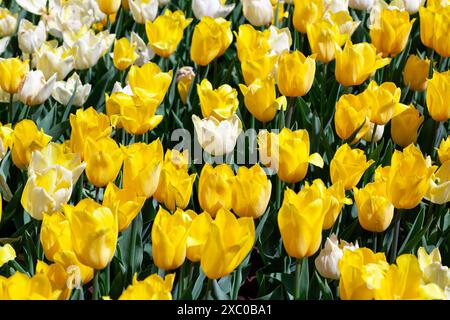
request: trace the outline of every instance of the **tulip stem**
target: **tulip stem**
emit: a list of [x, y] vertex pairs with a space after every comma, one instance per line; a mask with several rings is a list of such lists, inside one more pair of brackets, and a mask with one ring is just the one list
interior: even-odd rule
[[295, 107], [295, 97], [289, 97], [289, 101], [288, 106], [286, 118], [286, 127], [290, 129], [291, 125], [291, 122], [293, 114]]
[[99, 270], [95, 270], [94, 272], [93, 289], [93, 300], [99, 300], [99, 276], [100, 272]]
[[375, 122], [373, 129], [371, 138], [371, 142], [369, 152], [369, 156], [373, 153], [375, 145], [375, 137], [377, 129], [377, 125], [378, 126]]
[[213, 300], [212, 288], [212, 284], [213, 280], [208, 278], [206, 290], [205, 296], [205, 300]]
[[8, 123], [13, 123], [13, 98], [14, 94], [12, 92], [10, 95], [9, 106]]
[[135, 271], [135, 263], [136, 247], [137, 229], [136, 222], [136, 218], [132, 221], [131, 225], [131, 229], [130, 246], [130, 271], [130, 278], [132, 279], [134, 275]]
[[400, 228], [401, 220], [401, 210], [397, 210], [395, 214], [395, 219], [394, 232], [392, 245], [391, 250], [391, 255], [390, 257], [391, 263], [394, 263], [397, 255], [398, 244]]
[[294, 298], [295, 300], [299, 300], [300, 298], [300, 289], [301, 269], [302, 259], [297, 259], [296, 261], [295, 280], [295, 293]]
[[377, 251], [377, 233], [375, 232], [373, 232], [373, 250], [375, 254]]

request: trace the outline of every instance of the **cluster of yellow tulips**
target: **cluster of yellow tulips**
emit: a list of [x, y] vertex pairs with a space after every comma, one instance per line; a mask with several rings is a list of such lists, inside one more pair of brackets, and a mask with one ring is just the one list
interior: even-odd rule
[[450, 113], [450, 2], [445, 0], [179, 0], [0, 0], [0, 262], [0, 299], [238, 299], [450, 299], [450, 212], [450, 141], [448, 137]]

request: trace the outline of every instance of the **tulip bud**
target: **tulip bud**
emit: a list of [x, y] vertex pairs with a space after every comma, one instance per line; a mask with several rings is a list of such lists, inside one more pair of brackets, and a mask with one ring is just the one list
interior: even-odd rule
[[138, 57], [138, 55], [135, 51], [135, 46], [126, 38], [122, 38], [118, 40], [116, 38], [114, 45], [113, 62], [115, 67], [119, 70], [125, 70], [131, 66]]
[[446, 139], [442, 139], [442, 140], [437, 151], [440, 163], [442, 164], [450, 160], [450, 139], [448, 136]]
[[133, 17], [136, 23], [143, 24], [147, 21], [152, 21], [156, 18], [158, 11], [158, 4], [159, 6], [158, 0], [128, 0], [130, 10]]
[[139, 143], [135, 143], [127, 147], [126, 146], [123, 170], [123, 188], [129, 190], [134, 190], [138, 196], [142, 196], [149, 198], [155, 193], [160, 179], [161, 169], [163, 162], [163, 148], [159, 139], [158, 139], [149, 144]]
[[169, 274], [162, 278], [158, 274], [153, 274], [141, 281], [137, 281], [136, 273], [133, 278], [132, 284], [127, 287], [122, 293], [118, 300], [172, 300], [172, 296], [171, 292], [175, 278], [175, 274]]
[[118, 233], [118, 224], [117, 217], [109, 208], [102, 206], [91, 199], [87, 198], [80, 201], [76, 206], [64, 205], [63, 210], [69, 222], [72, 235], [72, 240], [75, 253], [80, 262], [87, 266], [91, 267], [97, 270], [102, 270], [109, 264], [113, 257], [116, 249]]
[[224, 54], [232, 42], [233, 38], [231, 30], [231, 22], [221, 18], [214, 19], [209, 17], [205, 17], [201, 19], [200, 23], [195, 26], [190, 50], [191, 58], [195, 63], [201, 66], [205, 66], [207, 65], [216, 58]]
[[12, 36], [16, 31], [17, 25], [17, 13], [13, 15], [8, 9], [4, 8], [0, 8], [0, 38]]
[[184, 104], [188, 103], [187, 102], [188, 95], [193, 81], [195, 77], [195, 75], [194, 71], [192, 67], [183, 67], [177, 70], [176, 79], [177, 86], [178, 92]]
[[347, 143], [338, 148], [333, 158], [330, 163], [330, 172], [331, 180], [333, 184], [339, 181], [343, 183], [345, 189], [349, 190], [356, 186], [364, 173], [374, 162], [373, 160], [366, 161], [366, 156], [362, 150], [358, 149], [351, 149]]
[[82, 83], [77, 73], [73, 73], [73, 75], [66, 80], [68, 81], [57, 81], [55, 85], [54, 89], [52, 93], [52, 97], [61, 104], [65, 106], [68, 105], [73, 96], [72, 104], [77, 107], [82, 107], [85, 103], [91, 91], [91, 85]]
[[391, 135], [393, 142], [402, 147], [405, 147], [416, 142], [420, 125], [424, 122], [424, 116], [421, 116], [418, 110], [411, 106], [403, 112], [393, 118], [391, 122]]
[[235, 4], [225, 4], [224, 5], [225, 1], [217, 0], [192, 0], [192, 10], [196, 18], [200, 20], [204, 17], [207, 16], [212, 18], [216, 18], [220, 17], [224, 18], [231, 13], [235, 6]]
[[439, 168], [433, 176], [430, 182], [430, 186], [425, 196], [425, 200], [426, 199], [433, 203], [441, 205], [446, 203], [450, 201], [450, 161], [445, 161]]
[[201, 83], [197, 87], [197, 92], [199, 97], [202, 114], [204, 118], [213, 117], [220, 121], [231, 118], [235, 113], [239, 105], [238, 94], [237, 90], [226, 84], [221, 86], [217, 89], [213, 89], [212, 84], [207, 79], [203, 79]]
[[336, 132], [339, 137], [343, 140], [346, 140], [356, 133], [354, 140], [350, 142], [352, 144], [357, 142], [369, 132], [370, 126], [370, 122], [367, 116], [370, 114], [370, 110], [362, 94], [357, 95], [345, 94], [340, 97], [336, 104], [336, 110], [334, 119]]
[[[177, 48], [179, 43], [183, 37], [184, 29], [192, 22], [192, 18], [186, 19], [184, 13], [180, 10], [173, 12], [168, 9], [166, 9], [163, 14], [159, 16], [153, 21], [146, 21], [146, 32], [151, 47], [156, 54], [165, 58], [169, 57]], [[167, 32], [168, 29], [172, 32]]]
[[270, 46], [270, 50], [269, 55], [279, 55], [285, 52], [289, 52], [290, 48], [292, 44], [292, 37], [289, 28], [284, 28], [280, 29], [272, 25], [263, 33], [269, 34], [267, 40]]
[[193, 219], [196, 217], [196, 213], [191, 210], [184, 211], [178, 208], [173, 215], [172, 215], [161, 207], [160, 207], [152, 227], [151, 237], [152, 239], [152, 254], [155, 265], [159, 268], [165, 270], [174, 270], [181, 266], [185, 261], [187, 244], [186, 243], [189, 229]]
[[9, 244], [5, 244], [4, 246], [0, 246], [0, 267], [1, 267], [8, 262], [14, 260], [16, 257], [16, 253], [13, 247]]
[[29, 71], [29, 66], [28, 61], [22, 61], [18, 58], [11, 58], [0, 61], [0, 85], [3, 90], [10, 94], [18, 93], [21, 84], [26, 75]]
[[50, 96], [53, 90], [56, 83], [56, 74], [54, 74], [47, 82], [42, 71], [38, 70], [29, 72], [25, 77], [21, 85], [19, 91], [19, 97], [20, 101], [29, 106], [39, 105], [45, 102]]
[[315, 22], [320, 19], [323, 15], [325, 11], [324, 2], [323, 0], [295, 0], [294, 3], [295, 3], [293, 17], [293, 25], [297, 31], [306, 34], [307, 32], [307, 26]]
[[18, 34], [18, 41], [19, 47], [22, 51], [24, 53], [32, 54], [43, 44], [46, 39], [47, 35], [44, 23], [41, 19], [37, 26], [34, 25], [29, 21], [25, 19], [22, 19], [19, 25]]
[[376, 0], [349, 0], [349, 7], [358, 10], [369, 11], [372, 7], [375, 1]]
[[431, 80], [429, 80], [426, 95], [427, 108], [432, 118], [436, 121], [445, 121], [450, 119], [450, 109], [447, 102], [450, 98], [450, 71], [440, 73], [435, 71]]
[[101, 11], [107, 15], [110, 15], [118, 12], [119, 9], [121, 4], [121, 0], [97, 0], [97, 2]]
[[[316, 66], [315, 63], [315, 59], [311, 57], [306, 57], [299, 51], [294, 51], [296, 52], [282, 54], [278, 63], [278, 70], [277, 81], [280, 92], [287, 97], [294, 97], [303, 96], [307, 94], [311, 88], [314, 80]], [[292, 72], [292, 70], [296, 70], [296, 72]]]
[[246, 217], [237, 219], [231, 212], [222, 208], [218, 211], [215, 219], [211, 225], [211, 230], [203, 247], [200, 264], [203, 271], [209, 279], [218, 279], [226, 276], [233, 272], [242, 262], [251, 250], [255, 241], [255, 228], [253, 219]]
[[324, 19], [316, 22], [307, 26], [307, 34], [312, 53], [317, 55], [317, 60], [325, 63], [329, 63], [331, 61], [335, 59], [335, 53], [337, 49], [340, 45], [347, 37], [341, 34], [338, 26], [330, 21]]
[[261, 26], [270, 24], [272, 22], [274, 14], [272, 5], [270, 0], [242, 0], [243, 8], [243, 13], [245, 17], [252, 25], [257, 26]]
[[207, 211], [194, 217], [188, 232], [187, 243], [187, 250], [186, 255], [189, 260], [193, 262], [197, 262], [201, 260], [203, 248], [208, 238], [213, 220]]
[[74, 66], [74, 58], [72, 49], [66, 49], [62, 46], [58, 47], [58, 43], [55, 41], [49, 41], [51, 42], [46, 42], [35, 52], [33, 57], [33, 61], [37, 69], [42, 71], [46, 79], [48, 79], [56, 73], [58, 81], [64, 80], [69, 73], [73, 70]]
[[427, 58], [423, 60], [419, 57], [415, 55], [410, 55], [407, 61], [404, 69], [403, 78], [405, 85], [409, 85], [411, 90], [421, 92], [427, 89], [427, 84], [430, 65], [430, 61]]
[[232, 186], [234, 174], [231, 168], [226, 164], [222, 164], [214, 168], [210, 165], [207, 162], [203, 167], [200, 175], [198, 189], [198, 196], [200, 205], [202, 209], [210, 214], [214, 218], [218, 210], [221, 208], [228, 210], [232, 207]]

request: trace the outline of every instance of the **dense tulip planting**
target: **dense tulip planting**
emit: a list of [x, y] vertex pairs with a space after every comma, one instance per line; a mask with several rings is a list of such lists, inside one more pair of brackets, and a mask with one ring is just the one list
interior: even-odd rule
[[450, 112], [450, 1], [441, 0], [251, 0], [0, 0], [0, 299], [188, 299], [384, 299], [450, 299], [450, 174], [450, 141], [448, 137]]

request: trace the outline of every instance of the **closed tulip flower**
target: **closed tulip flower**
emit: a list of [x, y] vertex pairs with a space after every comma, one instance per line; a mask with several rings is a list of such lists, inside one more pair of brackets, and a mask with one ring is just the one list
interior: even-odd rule
[[363, 189], [353, 188], [356, 203], [358, 210], [358, 220], [363, 229], [372, 232], [383, 232], [388, 228], [392, 221], [394, 211], [394, 207], [389, 200], [386, 193], [386, 183], [382, 182], [375, 182], [367, 184]]
[[193, 262], [197, 262], [201, 260], [203, 248], [208, 238], [213, 220], [207, 211], [194, 217], [189, 229], [188, 233], [187, 242], [187, 250], [186, 255], [189, 260]]
[[73, 70], [75, 60], [72, 49], [67, 49], [62, 46], [58, 47], [58, 43], [59, 42], [55, 41], [44, 42], [44, 43], [35, 53], [33, 57], [33, 61], [37, 69], [41, 70], [46, 78], [47, 79], [51, 78], [56, 72], [58, 81], [64, 80], [69, 73]]
[[97, 0], [98, 5], [101, 11], [107, 15], [110, 15], [116, 13], [119, 9], [121, 4], [121, 0]]
[[238, 94], [237, 90], [228, 85], [223, 85], [216, 89], [214, 89], [211, 83], [205, 78], [201, 83], [197, 85], [197, 92], [199, 97], [202, 114], [205, 118], [212, 116], [220, 121], [228, 119], [234, 115], [239, 105]]
[[365, 100], [366, 96], [362, 95], [345, 94], [339, 98], [336, 104], [336, 110], [334, 120], [336, 133], [342, 140], [346, 140], [356, 133], [354, 140], [350, 142], [352, 144], [358, 142], [365, 134], [369, 132], [370, 126], [369, 119], [370, 109]]
[[309, 163], [319, 167], [323, 167], [323, 159], [318, 153], [310, 154], [310, 144], [308, 131], [301, 129], [294, 131], [284, 127], [279, 134], [270, 133], [265, 130], [259, 132], [258, 139], [259, 150], [261, 162], [267, 167], [274, 168], [282, 181], [289, 183], [296, 183], [304, 179], [307, 174]]
[[33, 121], [29, 120], [23, 120], [16, 124], [14, 128], [13, 139], [12, 158], [13, 162], [17, 167], [21, 169], [25, 169], [30, 162], [32, 152], [36, 150], [42, 150], [51, 140], [53, 138], [45, 134], [43, 129], [38, 130], [37, 126]]
[[20, 101], [29, 106], [39, 105], [43, 103], [50, 97], [56, 83], [56, 73], [48, 80], [45, 79], [44, 74], [39, 70], [29, 72], [26, 76], [19, 90], [19, 97]]
[[323, 19], [307, 26], [307, 34], [312, 53], [316, 55], [317, 60], [325, 63], [329, 63], [330, 61], [334, 60], [336, 51], [340, 44], [345, 41], [347, 37], [344, 35], [342, 35], [337, 25], [325, 19]]
[[54, 261], [55, 256], [58, 252], [65, 251], [73, 251], [73, 247], [72, 243], [71, 232], [69, 222], [65, 216], [60, 212], [58, 211], [51, 214], [46, 213], [43, 215], [42, 224], [40, 235], [40, 241], [46, 258], [51, 261]]
[[333, 158], [330, 163], [330, 170], [331, 180], [333, 184], [339, 181], [343, 183], [345, 189], [349, 190], [356, 186], [364, 173], [374, 162], [373, 160], [367, 161], [366, 156], [362, 150], [358, 149], [351, 149], [347, 143], [338, 148]]
[[410, 55], [407, 61], [404, 69], [403, 76], [404, 84], [411, 87], [409, 88], [414, 91], [421, 92], [427, 89], [429, 69], [430, 69], [430, 62], [427, 58], [423, 59], [415, 55]]
[[19, 25], [18, 34], [18, 41], [19, 47], [22, 51], [24, 53], [32, 54], [43, 44], [47, 37], [45, 25], [43, 21], [39, 21], [38, 25], [35, 25], [26, 19], [22, 19]]
[[293, 22], [294, 27], [297, 31], [306, 34], [307, 32], [307, 26], [315, 22], [320, 19], [323, 15], [325, 11], [324, 2], [323, 0], [294, 0], [295, 6], [294, 5]]
[[97, 140], [87, 137], [84, 153], [84, 158], [87, 164], [86, 167], [86, 174], [89, 181], [97, 187], [104, 187], [110, 182], [116, 179], [123, 162], [123, 158], [122, 151], [117, 144], [115, 140], [109, 137], [105, 137]]
[[113, 183], [109, 183], [105, 191], [102, 204], [109, 208], [113, 211], [117, 212], [119, 233], [120, 232], [128, 228], [128, 227], [133, 220], [140, 212], [146, 200], [145, 196], [138, 196], [134, 189], [120, 189]]
[[83, 84], [80, 79], [79, 75], [77, 73], [73, 73], [72, 76], [67, 79], [67, 81], [57, 81], [53, 91], [52, 96], [56, 101], [65, 106], [67, 106], [73, 95], [73, 105], [77, 107], [82, 107], [87, 100], [91, 91], [91, 84]]
[[214, 18], [222, 17], [223, 18], [230, 14], [235, 7], [235, 3], [225, 4], [226, 1], [218, 0], [192, 0], [192, 10], [196, 18], [200, 20], [206, 16]]
[[429, 3], [426, 9], [424, 6], [419, 9], [420, 23], [420, 35], [422, 43], [427, 47], [432, 48], [434, 47], [435, 18], [436, 14], [435, 10], [431, 9]]
[[205, 151], [215, 156], [221, 156], [229, 153], [233, 151], [236, 145], [238, 137], [242, 131], [242, 123], [238, 116], [235, 114], [228, 119], [220, 121], [212, 116], [207, 118], [201, 119], [193, 114], [192, 118], [197, 137], [199, 143]]
[[435, 23], [434, 36], [434, 48], [437, 53], [443, 57], [450, 57], [450, 44], [446, 41], [448, 34], [448, 29], [450, 25], [450, 11], [447, 7], [443, 13], [437, 15]]
[[[314, 57], [306, 57], [299, 51], [294, 51], [296, 52], [282, 54], [278, 63], [278, 68], [277, 81], [280, 92], [287, 97], [294, 97], [303, 96], [307, 94], [311, 88], [314, 80], [316, 66]], [[292, 72], [292, 70], [296, 70], [296, 72]]]
[[287, 106], [286, 98], [283, 96], [277, 98], [276, 95], [275, 80], [272, 78], [268, 78], [264, 80], [257, 79], [248, 86], [241, 84], [239, 86], [241, 91], [244, 96], [244, 102], [246, 107], [255, 118], [264, 123], [273, 120], [277, 111], [282, 109], [285, 110]]
[[265, 37], [268, 37], [268, 41], [270, 48], [269, 55], [279, 55], [285, 52], [289, 52], [290, 48], [292, 44], [292, 37], [291, 32], [289, 28], [278, 28], [272, 25], [264, 31]]
[[156, 274], [152, 274], [145, 279], [141, 281], [137, 281], [137, 275], [135, 274], [133, 278], [132, 284], [127, 287], [122, 293], [118, 299], [119, 300], [172, 300], [172, 296], [171, 292], [175, 278], [175, 274], [171, 274], [167, 275], [163, 278]]
[[158, 11], [158, 4], [159, 6], [158, 0], [129, 0], [129, 5], [130, 11], [136, 23], [143, 24], [147, 21], [152, 21], [156, 18]]
[[311, 256], [316, 253], [320, 246], [322, 238], [322, 228], [325, 215], [324, 206], [324, 202], [317, 190], [310, 188], [301, 190], [297, 195], [293, 190], [287, 188], [284, 194], [283, 202], [278, 214], [278, 225], [281, 235], [284, 247], [288, 255], [295, 258], [300, 259]]
[[426, 95], [427, 108], [432, 118], [436, 121], [445, 121], [450, 119], [450, 109], [448, 105], [448, 102], [450, 98], [450, 71], [440, 73], [434, 71], [432, 79], [428, 83], [428, 87]]
[[80, 201], [76, 206], [66, 205], [62, 208], [69, 222], [71, 231], [74, 250], [77, 257], [81, 263], [97, 270], [103, 270], [110, 262], [114, 255], [116, 248], [118, 233], [118, 224], [117, 217], [109, 208], [102, 206], [91, 199], [87, 198]]
[[160, 180], [156, 191], [154, 197], [158, 202], [164, 204], [169, 211], [174, 211], [177, 207], [182, 209], [186, 208], [189, 202], [192, 192], [193, 185], [196, 178], [196, 174], [188, 175], [187, 158], [187, 152], [183, 153], [183, 154], [175, 150], [167, 150], [161, 172]]
[[385, 9], [381, 13], [379, 25], [373, 25], [370, 29], [370, 34], [373, 45], [377, 48], [377, 51], [382, 53], [385, 56], [390, 56], [394, 57], [404, 50], [405, 48], [415, 19], [410, 20], [409, 14], [410, 13], [398, 10], [389, 10]]
[[191, 86], [195, 77], [195, 75], [194, 71], [192, 67], [183, 67], [179, 69], [178, 68], [176, 76], [177, 88], [177, 89], [183, 103], [186, 104]]
[[85, 110], [81, 109], [77, 110], [75, 116], [74, 114], [70, 114], [71, 135], [69, 145], [73, 152], [79, 153], [82, 159], [84, 159], [84, 151], [88, 136], [95, 141], [109, 136], [112, 130], [108, 116], [102, 113], [98, 113], [94, 108], [91, 107]]
[[21, 199], [21, 203], [24, 209], [36, 220], [42, 220], [44, 212], [50, 214], [61, 209], [62, 206], [69, 201], [72, 191], [72, 177], [69, 171], [60, 168], [50, 168], [42, 173], [30, 176], [24, 188]]
[[[184, 29], [192, 22], [192, 18], [186, 19], [184, 13], [180, 10], [173, 12], [167, 9], [166, 9], [163, 14], [159, 16], [153, 21], [146, 21], [146, 32], [150, 45], [155, 53], [160, 56], [166, 58], [170, 56], [177, 48], [183, 36]], [[171, 32], [167, 32], [167, 30], [171, 30]]]
[[160, 207], [152, 227], [151, 237], [152, 239], [152, 254], [155, 265], [159, 268], [165, 270], [172, 270], [176, 269], [182, 265], [186, 257], [187, 239], [189, 229], [192, 222], [196, 215], [192, 210], [184, 211], [178, 208], [172, 216], [168, 211], [167, 211]]
[[376, 0], [349, 0], [349, 7], [358, 10], [369, 11], [372, 7], [375, 1]]
[[386, 82], [379, 85], [374, 81], [371, 81], [366, 90], [363, 92], [365, 103], [370, 107], [369, 118], [372, 123], [382, 126], [388, 123], [391, 119], [393, 117], [400, 113], [407, 108], [405, 105], [399, 103], [401, 96], [401, 89], [396, 86], [393, 82]]
[[114, 66], [119, 70], [125, 70], [131, 66], [138, 57], [138, 55], [135, 51], [135, 46], [126, 38], [122, 38], [116, 41], [115, 39], [114, 48], [113, 58]]
[[3, 90], [8, 93], [11, 94], [17, 93], [19, 90], [24, 78], [29, 71], [29, 66], [28, 61], [23, 61], [18, 58], [11, 58], [0, 61], [0, 85]]
[[203, 167], [200, 175], [198, 189], [198, 196], [200, 205], [202, 209], [210, 214], [214, 218], [218, 210], [222, 208], [229, 210], [232, 205], [233, 190], [232, 190], [234, 174], [230, 166], [226, 164], [222, 164], [214, 168], [210, 165], [207, 162]]
[[218, 57], [224, 54], [232, 42], [233, 38], [231, 30], [231, 22], [221, 18], [214, 19], [210, 17], [204, 17], [196, 26], [193, 34], [190, 52], [192, 61], [201, 66], [205, 66]]
[[270, 50], [269, 37], [269, 33], [260, 31], [255, 29], [252, 25], [248, 24], [244, 24], [239, 26], [238, 33], [234, 32], [236, 38], [236, 42], [237, 52], [238, 58], [241, 63], [248, 60], [253, 60], [257, 57], [262, 57], [266, 55]]
[[437, 150], [439, 160], [441, 164], [442, 164], [450, 160], [450, 138], [448, 137], [444, 139], [443, 138]]
[[221, 208], [211, 226], [211, 230], [203, 248], [200, 263], [203, 271], [209, 279], [218, 279], [226, 276], [233, 272], [241, 263], [252, 249], [255, 241], [255, 228], [253, 219], [248, 217], [241, 218], [237, 218], [229, 211]]
[[411, 106], [403, 112], [393, 118], [391, 122], [391, 135], [393, 142], [402, 147], [405, 147], [416, 142], [419, 128], [424, 120], [424, 116], [420, 114], [418, 110], [412, 106]]
[[13, 247], [9, 244], [4, 244], [6, 245], [0, 246], [0, 267], [1, 267], [8, 262], [14, 260], [16, 257], [16, 253]]
[[376, 49], [372, 44], [364, 43], [353, 44], [349, 40], [342, 51], [342, 49], [336, 50], [336, 66], [335, 75], [338, 82], [344, 86], [360, 85], [377, 70], [389, 64], [391, 59], [387, 58], [383, 58], [376, 53]]
[[260, 57], [251, 58], [246, 60], [241, 63], [241, 67], [244, 80], [244, 82], [249, 85], [258, 79], [264, 80], [270, 77], [275, 77], [276, 66], [278, 59], [278, 55], [271, 55], [267, 54]]
[[428, 156], [426, 159], [418, 148], [411, 144], [401, 152], [397, 150], [394, 153], [391, 160], [391, 164], [387, 181], [387, 194], [389, 199], [393, 204], [395, 208], [402, 209], [411, 209], [417, 206], [421, 201], [428, 190], [432, 174], [436, 171], [437, 167], [431, 165], [431, 160]]
[[267, 25], [271, 23], [274, 15], [272, 5], [270, 0], [243, 0], [243, 13], [245, 17], [252, 25], [256, 26], [260, 26]]
[[17, 13], [13, 15], [8, 9], [4, 8], [0, 8], [0, 38], [11, 36], [16, 32], [17, 24]]

